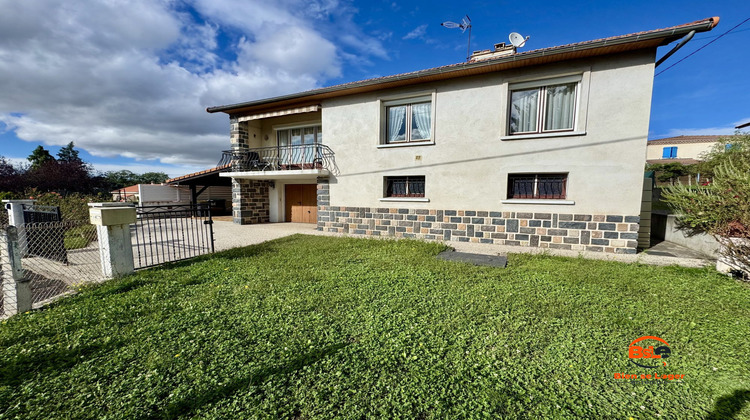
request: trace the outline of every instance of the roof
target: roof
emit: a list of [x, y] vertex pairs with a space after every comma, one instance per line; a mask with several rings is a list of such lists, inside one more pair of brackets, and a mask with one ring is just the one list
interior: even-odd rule
[[198, 178], [217, 173], [224, 172], [228, 172], [231, 168], [231, 164], [227, 164], [197, 172], [169, 179], [164, 182], [167, 184], [179, 183], [181, 181], [187, 181], [196, 178]]
[[658, 164], [679, 163], [685, 165], [690, 165], [695, 164], [701, 162], [697, 159], [687, 158], [670, 158], [668, 159], [650, 159], [646, 161], [649, 164]]
[[207, 108], [208, 113], [224, 112], [231, 115], [249, 113], [305, 104], [312, 104], [324, 99], [396, 87], [447, 79], [476, 75], [516, 68], [643, 49], [655, 49], [660, 46], [668, 44], [688, 34], [692, 31], [703, 32], [713, 29], [719, 22], [719, 17], [712, 17], [690, 23], [659, 29], [534, 50], [472, 62], [465, 62], [406, 73], [353, 82], [287, 95], [236, 104], [211, 107]]
[[114, 194], [121, 193], [138, 193], [138, 184], [136, 184], [111, 191], [110, 193]]
[[671, 137], [667, 138], [651, 140], [646, 144], [651, 145], [679, 144], [699, 143], [713, 143], [718, 141], [722, 138], [729, 137], [726, 135], [685, 135], [683, 136]]

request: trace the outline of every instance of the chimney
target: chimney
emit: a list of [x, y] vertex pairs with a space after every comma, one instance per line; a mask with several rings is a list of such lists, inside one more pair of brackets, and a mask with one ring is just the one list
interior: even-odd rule
[[470, 57], [470, 62], [481, 61], [504, 56], [508, 56], [516, 53], [516, 48], [512, 45], [507, 45], [503, 42], [494, 45], [494, 50], [484, 50], [474, 51]]

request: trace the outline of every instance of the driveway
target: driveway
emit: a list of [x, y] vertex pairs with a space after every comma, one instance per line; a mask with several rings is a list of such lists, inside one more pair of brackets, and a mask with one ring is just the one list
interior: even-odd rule
[[215, 242], [215, 250], [219, 251], [256, 244], [266, 241], [275, 239], [299, 233], [308, 234], [316, 234], [316, 224], [296, 223], [267, 223], [261, 224], [239, 225], [229, 221], [219, 221], [215, 220], [213, 226]]

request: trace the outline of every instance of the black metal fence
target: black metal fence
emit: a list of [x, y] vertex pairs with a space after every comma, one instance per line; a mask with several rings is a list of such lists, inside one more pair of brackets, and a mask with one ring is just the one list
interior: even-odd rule
[[168, 262], [186, 259], [205, 254], [214, 252], [213, 222], [209, 204], [199, 204], [197, 205], [151, 206], [143, 206], [137, 207], [137, 220], [132, 229], [134, 262], [136, 269], [148, 268]]

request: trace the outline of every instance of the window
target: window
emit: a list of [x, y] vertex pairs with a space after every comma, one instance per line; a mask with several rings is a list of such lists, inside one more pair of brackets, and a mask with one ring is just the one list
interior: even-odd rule
[[385, 177], [385, 197], [425, 197], [425, 176], [398, 176], [396, 177]]
[[384, 110], [384, 132], [382, 143], [387, 144], [394, 144], [416, 142], [429, 142], [432, 138], [432, 96], [420, 96], [420, 97], [386, 101], [383, 102]]
[[559, 78], [549, 84], [542, 85], [538, 82], [528, 82], [511, 85], [510, 90], [509, 123], [509, 134], [528, 134], [567, 131], [574, 131], [576, 119], [577, 97], [581, 76], [576, 76]]
[[677, 157], [677, 147], [665, 147], [663, 148], [663, 152], [662, 159], [678, 158]]
[[508, 179], [508, 199], [566, 199], [566, 194], [567, 174], [509, 174]]
[[279, 163], [286, 169], [292, 166], [298, 166], [304, 169], [308, 169], [315, 163], [319, 161], [321, 152], [319, 148], [314, 145], [322, 143], [323, 135], [321, 124], [320, 125], [308, 126], [277, 130], [278, 151]]

